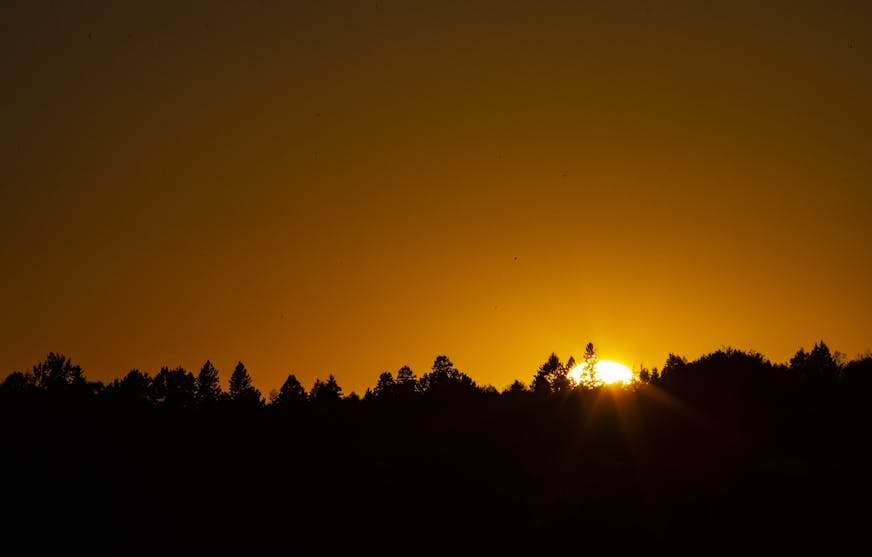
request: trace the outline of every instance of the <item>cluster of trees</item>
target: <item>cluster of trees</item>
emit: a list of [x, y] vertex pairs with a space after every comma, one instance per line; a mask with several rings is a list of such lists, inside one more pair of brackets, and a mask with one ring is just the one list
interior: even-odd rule
[[216, 367], [208, 360], [196, 374], [181, 368], [163, 368], [153, 376], [135, 369], [108, 384], [89, 381], [81, 368], [64, 355], [52, 353], [28, 371], [11, 373], [0, 385], [0, 417], [5, 425], [0, 473], [5, 478], [4, 503], [11, 512], [3, 526], [9, 546], [49, 539], [92, 551], [102, 543], [112, 552], [198, 551], [389, 550], [405, 554], [442, 554], [453, 551], [523, 555], [584, 549], [672, 554], [735, 553], [772, 545], [806, 550], [811, 541], [855, 543], [866, 539], [872, 457], [865, 448], [872, 430], [872, 354], [849, 361], [820, 342], [778, 365], [758, 353], [724, 348], [691, 361], [671, 353], [661, 369], [638, 369], [636, 382], [603, 389], [594, 374], [598, 355], [590, 343], [580, 362], [551, 354], [533, 373], [529, 386], [518, 379], [502, 391], [478, 384], [442, 354], [420, 378], [406, 365], [394, 373], [384, 372], [363, 396], [345, 395], [333, 375], [306, 390], [293, 375], [266, 398], [254, 387], [245, 365], [238, 361], [224, 391]]
[[[361, 398], [354, 392], [346, 396], [332, 373], [326, 380], [317, 378], [308, 392], [294, 374], [289, 374], [279, 389], [272, 391], [268, 399], [253, 385], [251, 376], [243, 362], [238, 361], [229, 379], [229, 389], [225, 392], [221, 386], [219, 372], [210, 360], [206, 361], [196, 375], [180, 366], [174, 368], [164, 367], [153, 376], [136, 368], [106, 384], [99, 381], [89, 381], [81, 367], [63, 354], [50, 352], [44, 361], [33, 366], [32, 371], [13, 371], [0, 385], [0, 392], [9, 397], [45, 394], [71, 398], [92, 397], [111, 402], [175, 408], [258, 407], [291, 407], [309, 403], [316, 405], [327, 405], [341, 401], [356, 402]], [[387, 371], [380, 375], [374, 388], [367, 390], [364, 399], [391, 399], [422, 394], [441, 398], [496, 391], [491, 387], [481, 387], [468, 375], [458, 370], [447, 356], [441, 354], [435, 360], [429, 372], [418, 378], [409, 366], [403, 366], [395, 376]]]
[[[65, 355], [52, 352], [29, 371], [13, 371], [0, 384], [0, 392], [5, 398], [43, 394], [77, 397], [91, 397], [119, 403], [180, 408], [231, 406], [243, 408], [285, 407], [379, 400], [395, 400], [421, 396], [443, 400], [481, 395], [566, 395], [573, 392], [595, 390], [603, 386], [595, 371], [598, 358], [594, 344], [588, 343], [580, 364], [571, 356], [565, 363], [553, 352], [536, 371], [529, 385], [518, 379], [501, 391], [490, 385], [479, 385], [467, 374], [457, 369], [447, 355], [438, 355], [429, 371], [419, 378], [409, 366], [402, 366], [395, 374], [386, 371], [379, 375], [374, 387], [366, 391], [362, 398], [353, 392], [346, 396], [332, 373], [326, 380], [318, 378], [308, 392], [294, 374], [289, 374], [279, 389], [271, 391], [268, 398], [253, 386], [252, 378], [243, 362], [238, 361], [229, 379], [229, 390], [222, 390], [218, 369], [208, 359], [196, 374], [181, 367], [164, 367], [155, 375], [135, 369], [107, 384], [88, 380], [82, 368]], [[864, 355], [850, 361], [841, 353], [833, 351], [821, 340], [808, 352], [801, 347], [788, 363], [774, 364], [757, 352], [723, 348], [692, 361], [670, 352], [661, 369], [643, 367], [636, 372], [633, 382], [621, 388], [634, 389], [647, 385], [676, 389], [701, 381], [708, 382], [717, 379], [760, 386], [773, 383], [783, 385], [796, 383], [829, 386], [845, 385], [863, 390], [872, 386], [872, 355]], [[572, 373], [576, 366], [582, 367], [580, 373]]]

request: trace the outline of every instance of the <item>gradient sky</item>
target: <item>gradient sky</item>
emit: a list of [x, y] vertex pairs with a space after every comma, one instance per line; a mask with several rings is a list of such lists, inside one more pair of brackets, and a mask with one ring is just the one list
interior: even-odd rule
[[0, 289], [0, 379], [60, 351], [82, 366], [89, 379], [109, 382], [135, 368], [154, 374], [164, 365], [197, 371], [210, 358], [226, 383], [238, 359], [265, 395], [293, 372], [307, 388], [332, 373], [345, 394], [366, 392], [383, 372], [409, 365], [420, 378], [441, 353], [476, 381], [502, 389], [517, 378], [527, 383], [551, 352], [579, 358], [590, 340], [604, 357], [634, 366], [661, 367], [670, 351], [691, 359], [726, 346], [759, 352], [777, 363], [820, 340], [851, 358], [872, 349], [872, 225], [872, 2], [479, 2], [471, 1], [49, 2], [4, 2], [0, 19]]

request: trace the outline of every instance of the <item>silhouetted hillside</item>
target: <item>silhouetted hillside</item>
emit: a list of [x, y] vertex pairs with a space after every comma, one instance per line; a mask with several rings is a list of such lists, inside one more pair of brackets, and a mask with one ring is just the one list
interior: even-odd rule
[[220, 391], [217, 372], [208, 361], [199, 374], [163, 368], [154, 378], [136, 370], [106, 386], [88, 382], [83, 371], [63, 355], [51, 354], [30, 372], [10, 374], [0, 388], [0, 416], [3, 420], [4, 536], [7, 547], [63, 547], [117, 554], [214, 551], [329, 552], [344, 550], [423, 555], [453, 553], [530, 555], [551, 552], [731, 554], [754, 550], [869, 548], [870, 456], [866, 450], [872, 427], [872, 357], [840, 363], [822, 342], [809, 352], [799, 351], [789, 364], [773, 364], [758, 354], [725, 348], [690, 362], [671, 354], [662, 370], [645, 370], [644, 379], [624, 386], [580, 386], [565, 382], [567, 368], [556, 357], [531, 374], [531, 388], [519, 381], [502, 392], [478, 385], [442, 355], [420, 380], [407, 368], [379, 376], [376, 386], [362, 397], [346, 397], [332, 376], [306, 393], [292, 375], [268, 402], [252, 388], [244, 364], [237, 364], [229, 393]]

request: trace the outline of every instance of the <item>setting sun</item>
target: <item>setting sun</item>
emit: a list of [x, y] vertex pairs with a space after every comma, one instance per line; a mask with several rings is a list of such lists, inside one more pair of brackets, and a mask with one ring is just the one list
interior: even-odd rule
[[[633, 373], [631, 369], [624, 365], [618, 362], [607, 360], [600, 360], [595, 365], [595, 376], [596, 382], [604, 384], [624, 384], [632, 382], [633, 378]], [[583, 369], [583, 362], [573, 368], [570, 372], [571, 378], [578, 384], [581, 380]]]
[[626, 366], [617, 362], [607, 360], [603, 360], [598, 362], [595, 368], [597, 376], [606, 384], [621, 383], [628, 383], [632, 381], [633, 371]]

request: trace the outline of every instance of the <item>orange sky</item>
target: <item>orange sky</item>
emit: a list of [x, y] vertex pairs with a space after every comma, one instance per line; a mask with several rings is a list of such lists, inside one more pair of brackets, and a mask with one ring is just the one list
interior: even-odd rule
[[62, 352], [84, 367], [88, 379], [110, 381], [135, 367], [153, 374], [166, 364], [196, 371], [209, 358], [227, 382], [236, 360], [242, 360], [265, 395], [293, 372], [306, 387], [332, 373], [346, 394], [374, 386], [379, 373], [410, 365], [419, 378], [442, 353], [479, 383], [503, 388], [516, 378], [528, 382], [550, 353], [579, 358], [590, 340], [603, 358], [660, 367], [670, 351], [691, 359], [724, 346], [756, 350], [778, 363], [820, 339], [851, 358], [872, 348], [872, 258], [872, 4], [865, 2], [276, 2], [7, 2], [0, 24], [0, 255], [1, 261], [0, 378], [41, 361], [49, 351]]

